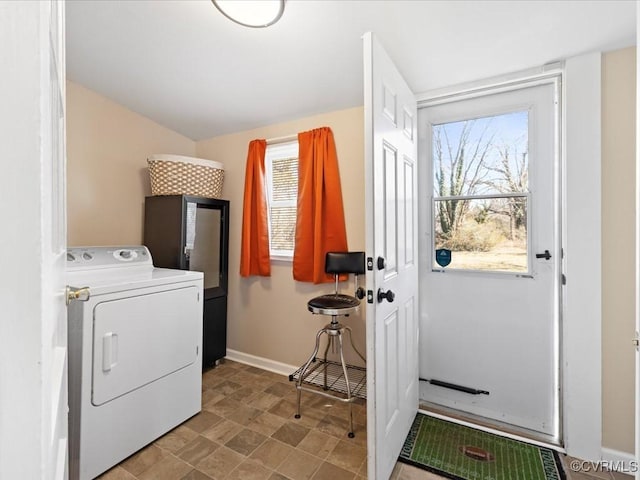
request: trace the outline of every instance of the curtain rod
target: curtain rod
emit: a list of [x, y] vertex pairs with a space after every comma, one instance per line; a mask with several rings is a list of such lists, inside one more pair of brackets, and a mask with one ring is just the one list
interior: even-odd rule
[[283, 143], [287, 143], [292, 142], [297, 140], [297, 134], [293, 134], [293, 135], [278, 137], [266, 140], [267, 145], [271, 145]]

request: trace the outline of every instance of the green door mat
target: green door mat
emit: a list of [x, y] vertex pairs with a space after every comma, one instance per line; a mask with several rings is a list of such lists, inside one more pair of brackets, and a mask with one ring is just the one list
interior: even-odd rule
[[566, 480], [557, 451], [521, 442], [460, 425], [418, 413], [414, 421], [398, 460], [455, 480]]

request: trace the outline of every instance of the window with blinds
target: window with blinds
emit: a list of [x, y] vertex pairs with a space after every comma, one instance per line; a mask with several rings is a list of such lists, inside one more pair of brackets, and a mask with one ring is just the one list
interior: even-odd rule
[[293, 254], [295, 237], [298, 184], [298, 142], [292, 142], [283, 144], [268, 145], [265, 158], [269, 228], [270, 242], [270, 253], [272, 257], [279, 257], [292, 258]]

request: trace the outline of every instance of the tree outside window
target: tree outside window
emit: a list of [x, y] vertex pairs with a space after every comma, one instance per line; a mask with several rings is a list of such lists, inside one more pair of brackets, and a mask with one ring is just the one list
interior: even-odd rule
[[528, 143], [528, 111], [521, 111], [499, 115], [441, 124], [432, 126], [434, 209], [434, 249], [445, 248], [452, 251], [452, 262], [448, 268], [523, 272], [528, 270], [527, 235], [528, 179], [529, 154]]

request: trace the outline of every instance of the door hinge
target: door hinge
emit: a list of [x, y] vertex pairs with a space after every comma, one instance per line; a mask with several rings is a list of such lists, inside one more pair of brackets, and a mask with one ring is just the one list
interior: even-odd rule
[[632, 341], [633, 346], [638, 350], [640, 349], [640, 336], [638, 332], [636, 331], [634, 339]]
[[567, 275], [563, 274], [561, 276], [562, 285], [566, 285], [566, 276]]

